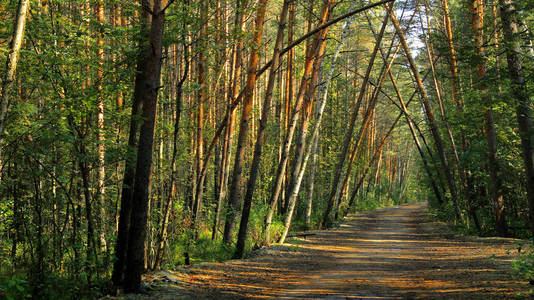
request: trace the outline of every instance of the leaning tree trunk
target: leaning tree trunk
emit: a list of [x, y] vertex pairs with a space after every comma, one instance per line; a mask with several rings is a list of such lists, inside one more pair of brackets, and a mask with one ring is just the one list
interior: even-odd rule
[[[282, 185], [282, 182], [286, 172], [289, 157], [289, 153], [296, 127], [298, 119], [300, 115], [299, 112], [302, 108], [306, 89], [309, 82], [313, 67], [314, 55], [307, 54], [304, 66], [304, 70], [298, 92], [297, 97], [284, 141], [284, 145], [282, 151], [282, 156], [277, 169], [277, 173], [274, 182], [270, 199], [270, 208], [267, 215], [265, 223], [265, 243], [270, 244], [270, 228], [274, 211], [276, 208]], [[328, 9], [328, 0], [324, 1], [322, 10], [320, 24], [322, 24], [326, 21]], [[319, 47], [320, 40], [316, 37], [313, 41], [310, 49], [315, 49]], [[317, 33], [321, 32], [313, 30]]]
[[[350, 27], [355, 17], [349, 17], [342, 26], [342, 34], [332, 58], [329, 71], [320, 91], [319, 89], [318, 98], [319, 98], [318, 105], [321, 109], [324, 107], [323, 103], [326, 103], [328, 96], [328, 88], [333, 77], [336, 63], [345, 39], [346, 39], [350, 31]], [[317, 150], [320, 131], [318, 131], [316, 136], [312, 136], [312, 140], [311, 143], [313, 143], [311, 151], [312, 161], [311, 161], [308, 191], [308, 198], [305, 215], [305, 224], [309, 229], [311, 218], [314, 184], [315, 168], [317, 156]], [[316, 119], [319, 119], [319, 116], [322, 115], [323, 111], [317, 109], [316, 115]], [[351, 9], [352, 10], [356, 2], [353, 2]]]
[[400, 40], [407, 58], [413, 75], [419, 90], [421, 100], [424, 106], [424, 110], [435, 144], [445, 175], [455, 210], [455, 213], [458, 220], [462, 221], [462, 216], [457, 196], [456, 188], [445, 153], [444, 145], [435, 120], [430, 103], [428, 99], [427, 94], [416, 65], [409, 48], [403, 32], [400, 26], [399, 22], [395, 16], [394, 12], [391, 12], [390, 17]]
[[[136, 76], [135, 81], [131, 117], [129, 129], [128, 150], [125, 161], [124, 171], [121, 194], [117, 239], [115, 247], [115, 261], [112, 274], [112, 282], [115, 288], [121, 287], [123, 283], [126, 265], [126, 257], [129, 241], [129, 236], [131, 213], [133, 209], [132, 198], [136, 167], [136, 150], [138, 143], [138, 133], [140, 124], [139, 119], [139, 114], [141, 111], [143, 87], [146, 76], [147, 62], [145, 58], [145, 44], [143, 40], [139, 40], [139, 53], [137, 59]], [[145, 28], [149, 28], [151, 24], [147, 12], [143, 10], [142, 14], [142, 18]]]
[[[229, 199], [228, 201], [230, 205], [226, 220], [224, 236], [227, 244], [231, 242], [235, 226], [235, 217], [238, 211], [239, 205], [239, 197], [241, 186], [242, 171], [247, 143], [253, 96], [256, 79], [256, 74], [259, 57], [259, 51], [262, 38], [264, 19], [267, 0], [260, 0], [255, 22], [255, 28], [251, 53], [250, 54], [247, 76], [247, 80], [244, 93], [243, 104], [237, 146], [236, 155], [229, 194]], [[251, 209], [249, 205], [248, 211]]]
[[246, 190], [243, 209], [240, 224], [237, 243], [236, 246], [235, 257], [240, 258], [243, 256], [247, 231], [248, 223], [255, 185], [259, 169], [261, 158], [265, 132], [268, 117], [271, 105], [272, 95], [280, 60], [280, 54], [286, 23], [288, 8], [291, 1], [289, 0], [285, 0], [282, 7], [275, 46], [273, 53], [272, 65], [269, 74], [263, 107], [255, 145], [253, 158]]
[[[125, 291], [130, 292], [139, 291], [141, 283], [141, 277], [144, 267], [144, 244], [147, 233], [147, 222], [150, 184], [151, 180], [152, 155], [156, 115], [157, 99], [160, 82], [163, 34], [165, 18], [165, 13], [163, 9], [166, 5], [166, 0], [161, 0], [154, 3], [150, 31], [147, 38], [148, 44], [144, 50], [145, 71], [136, 75], [136, 82], [142, 84], [138, 94], [142, 103], [142, 124], [140, 128], [135, 177], [132, 199], [132, 207], [137, 208], [131, 212], [131, 216], [126, 261], [126, 270], [124, 284]], [[139, 76], [143, 80], [137, 80]]]
[[331, 191], [328, 200], [327, 208], [324, 214], [322, 222], [322, 227], [328, 226], [330, 222], [330, 215], [334, 206], [339, 187], [339, 183], [343, 172], [344, 164], [350, 146], [355, 124], [359, 111], [362, 100], [366, 90], [376, 55], [380, 46], [381, 41], [385, 31], [388, 19], [389, 9], [385, 17], [378, 37], [367, 68], [358, 97], [357, 104], [353, 111], [349, 125], [349, 127], [345, 135], [342, 151], [339, 155], [336, 167]]

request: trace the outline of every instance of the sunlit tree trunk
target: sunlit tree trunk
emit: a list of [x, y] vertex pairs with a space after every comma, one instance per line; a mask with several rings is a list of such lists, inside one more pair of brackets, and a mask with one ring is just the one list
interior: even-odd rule
[[339, 183], [341, 179], [344, 167], [344, 163], [348, 152], [349, 152], [350, 144], [354, 130], [355, 123], [357, 118], [362, 100], [367, 88], [368, 83], [376, 55], [380, 46], [381, 41], [385, 31], [388, 19], [389, 9], [385, 17], [379, 34], [376, 40], [374, 48], [369, 61], [365, 76], [363, 79], [356, 106], [353, 111], [347, 132], [346, 131], [342, 149], [339, 155], [336, 167], [331, 191], [328, 198], [327, 208], [323, 216], [322, 227], [329, 226], [331, 222], [330, 215], [334, 207], [336, 200], [336, 198], [340, 191], [340, 187]]
[[285, 0], [280, 15], [277, 36], [273, 53], [272, 63], [270, 71], [262, 110], [261, 117], [254, 149], [254, 153], [245, 195], [243, 208], [236, 247], [235, 257], [241, 258], [244, 252], [245, 242], [247, 235], [248, 222], [255, 186], [260, 164], [264, 139], [265, 131], [270, 110], [274, 85], [276, 81], [277, 70], [280, 62], [280, 55], [286, 23], [288, 9], [290, 0]]
[[[230, 65], [230, 79], [228, 95], [228, 107], [230, 107], [233, 101], [238, 97], [240, 85], [239, 86], [241, 71], [242, 51], [244, 43], [242, 38], [237, 37], [243, 32], [244, 20], [244, 15], [243, 11], [246, 5], [246, 0], [236, 1], [236, 10], [233, 33], [234, 35], [234, 43], [232, 49], [232, 55]], [[236, 116], [234, 109], [229, 111], [228, 124], [225, 130], [225, 136], [223, 145], [222, 162], [222, 170], [220, 186], [220, 191], [218, 196], [217, 209], [212, 231], [212, 239], [215, 240], [217, 238], [221, 216], [224, 206], [224, 202], [227, 195], [228, 185], [228, 180], [230, 171], [231, 153], [234, 136], [234, 127]]]
[[[272, 222], [272, 218], [277, 205], [278, 199], [281, 191], [282, 183], [284, 177], [287, 169], [287, 165], [289, 157], [289, 152], [299, 117], [300, 117], [300, 113], [299, 113], [303, 106], [304, 99], [306, 88], [309, 83], [313, 67], [314, 55], [308, 54], [305, 61], [303, 73], [290, 121], [285, 137], [281, 160], [278, 165], [277, 172], [272, 189], [270, 200], [270, 208], [266, 218], [265, 239], [265, 243], [270, 244], [270, 227]], [[325, 0], [321, 13], [320, 25], [324, 23], [328, 15], [329, 0]], [[316, 37], [313, 41], [312, 45], [310, 49], [317, 49], [320, 45], [320, 40]]]
[[445, 154], [444, 145], [435, 120], [430, 103], [428, 99], [427, 94], [416, 65], [414, 61], [402, 30], [398, 21], [393, 12], [389, 15], [395, 28], [396, 32], [400, 40], [409, 63], [411, 70], [416, 82], [424, 108], [424, 112], [434, 140], [436, 149], [438, 153], [445, 175], [455, 210], [455, 213], [458, 220], [462, 221], [462, 217], [458, 201], [458, 197], [456, 188], [450, 169], [450, 167]]
[[[97, 144], [98, 160], [97, 183], [96, 201], [97, 201], [99, 215], [97, 218], [97, 224], [99, 235], [99, 243], [101, 250], [105, 252], [107, 250], [107, 246], [105, 224], [107, 220], [106, 216], [105, 201], [105, 179], [106, 175], [105, 170], [105, 156], [104, 117], [103, 88], [103, 83], [104, 45], [103, 32], [98, 32], [98, 37], [97, 41], [98, 49], [97, 51], [99, 62], [97, 73], [98, 78], [97, 79], [98, 82], [97, 87], [99, 94], [97, 97]], [[104, 23], [104, 8], [103, 1], [97, 1], [96, 9], [97, 21], [103, 29]]]
[[12, 36], [9, 47], [9, 51], [7, 55], [6, 65], [2, 80], [2, 84], [0, 92], [0, 144], [2, 143], [4, 130], [6, 125], [7, 114], [9, 105], [11, 101], [10, 96], [11, 90], [15, 81], [15, 77], [21, 49], [23, 43], [25, 27], [27, 16], [30, 6], [30, 0], [20, 0], [18, 6], [15, 23]]
[[253, 96], [256, 79], [256, 73], [259, 57], [259, 50], [262, 38], [263, 26], [267, 0], [260, 0], [255, 21], [255, 28], [252, 47], [249, 60], [247, 75], [247, 80], [244, 93], [243, 102], [243, 106], [238, 137], [236, 155], [229, 194], [229, 203], [231, 207], [226, 217], [225, 232], [224, 236], [226, 243], [230, 243], [232, 238], [235, 226], [235, 218], [239, 209], [239, 199], [241, 186], [242, 170], [245, 157], [245, 152], [247, 144], [249, 125], [251, 118], [251, 113]]

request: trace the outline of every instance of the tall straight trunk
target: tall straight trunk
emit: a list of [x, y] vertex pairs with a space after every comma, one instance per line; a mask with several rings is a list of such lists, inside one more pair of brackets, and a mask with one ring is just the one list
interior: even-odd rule
[[530, 216], [529, 220], [532, 236], [534, 236], [534, 168], [532, 143], [533, 139], [532, 134], [533, 130], [530, 107], [532, 104], [527, 92], [527, 85], [522, 71], [523, 63], [520, 54], [522, 53], [520, 37], [518, 27], [517, 13], [511, 0], [499, 0], [501, 19], [503, 26], [504, 48], [506, 52], [509, 74], [512, 85], [512, 95], [515, 99], [517, 103], [516, 112], [521, 140], [523, 157], [526, 175], [527, 196]]
[[[97, 221], [99, 236], [99, 243], [101, 251], [107, 251], [106, 230], [105, 231], [106, 224], [105, 193], [105, 179], [106, 175], [105, 170], [105, 150], [104, 121], [104, 117], [103, 88], [102, 81], [103, 83], [104, 45], [103, 32], [99, 32], [97, 42], [98, 48], [97, 52], [99, 59], [98, 72], [98, 84], [97, 88], [99, 93], [97, 97], [97, 144], [98, 160], [97, 183], [97, 190], [96, 195], [99, 215]], [[104, 24], [104, 8], [103, 1], [99, 0], [97, 3], [96, 8], [97, 21], [103, 28]]]
[[[482, 99], [484, 103], [489, 103], [490, 107], [485, 111], [485, 124], [486, 138], [488, 146], [488, 158], [490, 173], [490, 189], [493, 202], [495, 206], [499, 203], [503, 203], [502, 186], [501, 179], [499, 176], [499, 162], [497, 158], [497, 144], [492, 105], [488, 89], [485, 83], [486, 71], [483, 43], [484, 43], [484, 33], [483, 29], [484, 23], [484, 5], [483, 0], [473, 0], [471, 3], [471, 18], [472, 24], [471, 28], [474, 39], [477, 67], [477, 76], [479, 80], [478, 86]], [[500, 223], [497, 224], [500, 235], [506, 235], [506, 224], [503, 218]], [[474, 210], [470, 208], [471, 214], [474, 215]]]
[[[241, 72], [242, 52], [243, 46], [244, 44], [243, 39], [239, 38], [244, 26], [244, 15], [243, 11], [246, 5], [246, 0], [236, 1], [236, 12], [234, 22], [234, 27], [233, 31], [234, 37], [234, 44], [232, 48], [232, 54], [230, 66], [230, 79], [228, 95], [228, 107], [230, 107], [239, 94], [239, 84]], [[231, 154], [234, 136], [234, 126], [236, 119], [236, 115], [234, 110], [230, 110], [227, 114], [229, 114], [228, 121], [225, 132], [225, 136], [222, 159], [222, 173], [217, 205], [217, 209], [212, 231], [212, 239], [215, 240], [217, 238], [221, 217], [228, 188], [228, 182], [230, 170]]]
[[280, 52], [282, 45], [289, 4], [292, 0], [284, 0], [279, 22], [277, 36], [273, 53], [272, 65], [270, 71], [262, 110], [261, 117], [256, 139], [253, 158], [250, 170], [249, 179], [247, 184], [239, 230], [235, 253], [234, 257], [240, 258], [243, 256], [247, 232], [248, 222], [255, 186], [260, 164], [264, 139], [265, 131], [270, 110], [273, 91], [274, 86], [280, 61]]
[[350, 143], [354, 130], [355, 123], [357, 118], [362, 100], [365, 94], [370, 76], [378, 50], [388, 22], [388, 15], [390, 14], [390, 10], [388, 9], [374, 47], [366, 72], [365, 76], [363, 79], [356, 106], [353, 111], [347, 132], [345, 134], [342, 151], [339, 154], [334, 176], [332, 187], [328, 200], [327, 208], [324, 214], [322, 222], [322, 228], [330, 224], [330, 215], [333, 209], [339, 189], [339, 184], [343, 172], [345, 160], [350, 147]]
[[11, 102], [10, 95], [13, 84], [15, 81], [15, 77], [24, 35], [26, 20], [30, 5], [30, 0], [19, 0], [15, 23], [12, 36], [9, 47], [9, 51], [7, 56], [5, 72], [2, 79], [2, 84], [0, 92], [0, 144], [2, 143], [4, 130], [5, 128], [8, 109], [10, 102]]
[[[184, 44], [183, 48], [184, 72], [177, 84], [176, 88], [175, 101], [176, 116], [174, 122], [172, 154], [170, 163], [171, 169], [167, 194], [168, 198], [169, 198], [165, 207], [158, 235], [158, 240], [153, 269], [160, 270], [162, 261], [165, 243], [166, 242], [169, 219], [172, 207], [176, 197], [177, 189], [176, 184], [177, 166], [176, 162], [178, 154], [179, 140], [179, 128], [182, 110], [183, 96], [183, 84], [184, 84], [189, 72], [189, 55], [188, 46]], [[184, 22], [183, 28], [184, 32], [186, 31], [186, 26]], [[185, 32], [181, 38], [185, 39]]]
[[[131, 211], [131, 216], [126, 261], [126, 269], [124, 287], [127, 292], [139, 291], [141, 282], [141, 276], [144, 266], [144, 244], [147, 234], [147, 220], [149, 200], [149, 192], [151, 180], [152, 155], [156, 114], [158, 92], [160, 84], [160, 79], [162, 55], [162, 45], [165, 17], [165, 13], [163, 9], [166, 5], [166, 0], [159, 0], [154, 3], [151, 16], [151, 24], [147, 39], [148, 44], [144, 50], [144, 70], [136, 75], [136, 83], [142, 84], [137, 95], [141, 100], [142, 106], [141, 116], [143, 121], [140, 127], [135, 176], [132, 199], [132, 206], [137, 209]], [[131, 116], [133, 120], [137, 116]], [[143, 80], [137, 81], [138, 77]]]
[[193, 223], [196, 228], [198, 221], [203, 198], [204, 182], [200, 179], [203, 167], [204, 135], [204, 104], [207, 100], [207, 88], [206, 79], [208, 70], [207, 69], [206, 51], [207, 43], [207, 30], [208, 22], [207, 18], [208, 10], [208, 6], [207, 2], [201, 5], [200, 10], [200, 16], [202, 24], [199, 39], [199, 48], [197, 70], [197, 83], [199, 87], [197, 94], [197, 98], [196, 133], [196, 172], [197, 176], [196, 181], [197, 183], [195, 192], [194, 202], [192, 210], [193, 216]]
[[[501, 197], [494, 197], [495, 201], [494, 205], [494, 209], [496, 226], [497, 233], [502, 236], [508, 236], [508, 228], [505, 216], [504, 210], [505, 210], [504, 200], [501, 194]], [[494, 0], [492, 9], [493, 25], [493, 40], [495, 44], [495, 51], [499, 53], [499, 33], [498, 26], [497, 13], [498, 1]], [[496, 66], [497, 70], [500, 70], [501, 64], [501, 60], [500, 56], [496, 56]], [[495, 147], [495, 149], [490, 150], [490, 153], [497, 153], [496, 146], [492, 143], [487, 146], [490, 147]], [[496, 136], [488, 137], [488, 142], [491, 138], [491, 140], [496, 142]], [[500, 71], [498, 75], [499, 82], [501, 78]], [[502, 89], [499, 85], [499, 92], [502, 92]], [[499, 178], [496, 173], [496, 178], [500, 181], [500, 176]], [[486, 117], [493, 117], [493, 113], [492, 115]], [[496, 130], [493, 130], [494, 135]], [[493, 123], [493, 120], [490, 121]], [[501, 185], [501, 182], [498, 183]]]
[[[136, 151], [138, 143], [138, 133], [140, 125], [139, 116], [143, 102], [144, 86], [147, 75], [145, 74], [147, 70], [146, 47], [144, 42], [141, 38], [138, 42], [139, 51], [137, 59], [136, 74], [130, 123], [129, 129], [128, 150], [125, 161], [124, 171], [120, 201], [120, 209], [118, 226], [117, 241], [115, 247], [115, 261], [112, 274], [112, 282], [115, 288], [121, 287], [123, 283], [126, 266], [126, 258], [129, 242], [129, 237], [131, 214], [134, 206], [132, 200], [134, 190], [133, 189], [135, 180], [137, 155]], [[146, 11], [142, 11], [141, 21], [145, 30], [149, 29], [151, 25], [151, 19]]]
[[90, 282], [94, 271], [94, 266], [97, 262], [97, 243], [95, 237], [95, 224], [93, 214], [93, 208], [90, 189], [90, 168], [86, 160], [87, 158], [87, 149], [85, 142], [86, 132], [78, 131], [78, 136], [77, 150], [80, 156], [78, 163], [82, 177], [82, 187], [85, 205], [85, 211], [87, 222], [87, 241], [86, 256], [87, 274], [88, 282]]
[[230, 208], [226, 217], [224, 236], [224, 242], [230, 244], [235, 227], [235, 218], [239, 209], [239, 196], [241, 188], [242, 171], [247, 143], [249, 127], [249, 123], [251, 120], [251, 112], [254, 89], [256, 81], [256, 74], [259, 57], [259, 51], [262, 38], [264, 19], [267, 0], [260, 0], [256, 16], [254, 33], [249, 60], [247, 74], [247, 80], [244, 93], [243, 102], [243, 107], [241, 117], [239, 133], [238, 137], [236, 155], [229, 194], [229, 200]]
[[[268, 244], [270, 243], [270, 227], [272, 222], [272, 218], [277, 205], [278, 200], [281, 190], [283, 178], [285, 177], [289, 157], [289, 153], [298, 120], [300, 116], [299, 112], [302, 108], [306, 89], [309, 83], [315, 56], [311, 53], [307, 53], [302, 77], [290, 121], [285, 137], [281, 160], [278, 165], [277, 172], [272, 189], [270, 200], [270, 208], [267, 215], [265, 223], [266, 224], [264, 241]], [[324, 24], [327, 18], [330, 4], [329, 0], [325, 0], [322, 9], [319, 24]], [[310, 48], [311, 49], [317, 49], [320, 45], [319, 36], [315, 36]]]
[[449, 9], [448, 0], [443, 0], [442, 3], [443, 4], [445, 29], [446, 33], [448, 48], [450, 57], [450, 61], [451, 83], [451, 88], [452, 92], [451, 95], [452, 101], [456, 104], [459, 111], [462, 111], [462, 103], [460, 97], [458, 93], [459, 88], [458, 65], [457, 67], [456, 52], [454, 46], [452, 28]]
[[414, 77], [420, 94], [420, 98], [423, 104], [426, 117], [429, 126], [431, 130], [435, 145], [437, 151], [443, 168], [449, 189], [454, 206], [456, 217], [459, 221], [462, 221], [462, 216], [458, 200], [456, 188], [445, 153], [443, 142], [437, 126], [427, 94], [416, 65], [414, 61], [407, 43], [404, 34], [396, 17], [395, 16], [394, 12], [391, 12], [390, 17], [400, 40], [409, 63], [412, 74]]

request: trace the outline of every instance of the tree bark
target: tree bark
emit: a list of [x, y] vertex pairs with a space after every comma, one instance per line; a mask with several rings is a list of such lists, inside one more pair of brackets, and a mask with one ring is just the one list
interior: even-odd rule
[[517, 13], [511, 0], [499, 0], [502, 24], [503, 24], [504, 47], [506, 52], [509, 74], [512, 85], [512, 95], [516, 101], [516, 115], [519, 127], [526, 178], [527, 195], [530, 217], [529, 219], [532, 237], [534, 234], [534, 168], [532, 144], [533, 140], [532, 134], [533, 130], [530, 107], [532, 104], [527, 93], [527, 85], [523, 74], [522, 67], [523, 62], [520, 56], [522, 52], [521, 47], [521, 42], [518, 28]]
[[390, 17], [400, 40], [407, 58], [413, 75], [419, 90], [421, 101], [423, 102], [424, 110], [428, 124], [431, 130], [435, 145], [437, 151], [443, 168], [455, 210], [456, 217], [459, 221], [463, 221], [458, 200], [456, 188], [445, 153], [443, 142], [437, 126], [427, 94], [416, 65], [414, 61], [407, 43], [404, 34], [396, 17], [395, 16], [394, 12], [391, 12]]
[[[228, 94], [229, 96], [227, 105], [230, 108], [234, 100], [238, 98], [239, 94], [239, 85], [241, 72], [242, 50], [244, 46], [243, 39], [239, 38], [240, 34], [243, 32], [244, 20], [244, 15], [243, 11], [246, 5], [246, 0], [236, 1], [236, 13], [234, 23], [234, 43], [232, 51], [232, 56], [230, 70], [231, 75]], [[219, 226], [221, 219], [221, 215], [227, 195], [228, 187], [228, 182], [230, 171], [231, 153], [234, 137], [234, 126], [236, 119], [236, 115], [234, 109], [230, 109], [226, 112], [228, 125], [226, 127], [223, 154], [222, 174], [216, 214], [212, 231], [212, 240], [216, 239], [218, 234]]]
[[7, 112], [11, 101], [10, 97], [11, 89], [15, 80], [17, 67], [24, 36], [25, 27], [27, 16], [30, 6], [30, 0], [19, 0], [15, 24], [9, 48], [9, 52], [7, 56], [5, 73], [2, 79], [2, 84], [0, 92], [0, 146], [2, 143], [4, 130], [6, 125]]
[[[490, 173], [490, 189], [493, 202], [496, 208], [499, 203], [503, 203], [502, 184], [498, 174], [499, 170], [497, 155], [497, 143], [492, 105], [488, 89], [485, 84], [486, 70], [484, 55], [484, 33], [483, 29], [484, 23], [484, 4], [482, 0], [475, 0], [471, 2], [472, 32], [474, 39], [477, 67], [477, 76], [479, 80], [478, 86], [483, 102], [490, 105], [485, 114], [485, 124], [486, 138], [488, 146], [488, 158]], [[501, 235], [505, 235], [507, 230], [503, 214], [502, 219], [497, 225]], [[470, 214], [474, 216], [474, 208], [470, 207], [474, 204], [469, 203]], [[477, 224], [478, 231], [480, 229]]]
[[[149, 200], [149, 194], [151, 179], [152, 155], [158, 92], [160, 85], [160, 79], [162, 56], [162, 47], [165, 13], [163, 9], [166, 5], [166, 0], [159, 0], [154, 3], [151, 15], [151, 24], [147, 39], [149, 45], [144, 49], [144, 71], [136, 75], [136, 83], [143, 84], [137, 95], [141, 99], [142, 107], [142, 123], [140, 127], [135, 176], [132, 199], [132, 206], [137, 208], [131, 212], [130, 226], [127, 250], [126, 270], [124, 283], [124, 287], [127, 292], [134, 292], [140, 290], [141, 277], [144, 267], [144, 244], [147, 234], [147, 220]], [[143, 79], [138, 81], [138, 76]]]
[[[97, 200], [99, 216], [97, 217], [99, 237], [99, 245], [101, 251], [106, 252], [107, 248], [106, 232], [105, 228], [106, 220], [105, 197], [105, 180], [106, 176], [105, 169], [105, 154], [104, 117], [103, 88], [103, 83], [104, 45], [103, 32], [99, 32], [97, 42], [98, 48], [97, 52], [99, 59], [98, 72], [98, 83], [97, 88], [99, 93], [97, 97], [97, 144], [98, 160], [97, 183], [97, 187], [96, 200]], [[104, 10], [103, 1], [99, 0], [97, 3], [96, 8], [97, 21], [103, 29], [104, 23]]]
[[[263, 26], [267, 0], [260, 0], [258, 4], [259, 5], [255, 21], [255, 27], [252, 45], [252, 49], [250, 54], [247, 75], [247, 80], [243, 100], [243, 107], [242, 111], [237, 146], [236, 155], [229, 194], [229, 210], [226, 217], [224, 236], [224, 242], [230, 245], [235, 227], [235, 218], [239, 208], [239, 197], [241, 185], [243, 163], [244, 163], [249, 127], [249, 122], [251, 118], [251, 112], [254, 89], [256, 81], [256, 72], [259, 59], [259, 50], [262, 38]], [[251, 209], [249, 205], [248, 211]]]
[[356, 120], [358, 115], [361, 103], [367, 89], [368, 82], [381, 41], [385, 31], [388, 20], [388, 15], [392, 12], [388, 9], [374, 47], [366, 72], [366, 74], [362, 82], [356, 106], [353, 111], [347, 132], [345, 134], [342, 151], [339, 154], [334, 176], [332, 187], [328, 200], [327, 208], [324, 214], [322, 222], [322, 227], [329, 226], [331, 222], [330, 215], [333, 209], [339, 190], [339, 183], [343, 172], [345, 159], [349, 150], [350, 144], [352, 137]]
[[250, 170], [249, 179], [247, 183], [246, 192], [244, 199], [244, 203], [239, 230], [235, 253], [234, 257], [239, 258], [243, 256], [247, 234], [248, 222], [255, 186], [260, 164], [264, 139], [265, 131], [270, 110], [274, 85], [276, 81], [277, 72], [280, 62], [280, 52], [282, 45], [287, 16], [288, 8], [291, 0], [284, 0], [280, 17], [275, 45], [273, 52], [272, 65], [270, 71], [262, 110], [260, 123], [259, 125], [252, 163]]
[[[301, 80], [296, 100], [294, 106], [293, 111], [285, 137], [281, 160], [278, 165], [277, 172], [272, 189], [270, 200], [270, 208], [267, 215], [265, 223], [265, 238], [264, 242], [269, 245], [270, 241], [270, 228], [274, 211], [276, 208], [282, 185], [282, 182], [286, 172], [290, 149], [298, 120], [300, 116], [299, 112], [302, 108], [306, 89], [309, 83], [315, 57], [312, 50], [307, 55], [304, 66], [303, 74]], [[329, 0], [325, 0], [321, 11], [320, 24], [323, 24], [326, 20], [328, 13]], [[320, 45], [319, 36], [315, 36], [310, 49], [317, 49]]]
[[[134, 186], [137, 156], [136, 151], [138, 143], [138, 133], [140, 124], [139, 117], [143, 100], [144, 88], [145, 80], [147, 80], [147, 63], [145, 51], [146, 46], [144, 40], [139, 39], [139, 51], [137, 59], [136, 74], [130, 123], [129, 129], [128, 148], [127, 156], [125, 162], [122, 187], [117, 239], [115, 247], [115, 256], [116, 258], [112, 274], [112, 282], [115, 288], [121, 287], [123, 283], [126, 265], [126, 258], [129, 242], [129, 236], [131, 215], [133, 208], [132, 198], [134, 190]], [[151, 20], [145, 10], [142, 10], [141, 22], [143, 22], [143, 28], [149, 29], [151, 25]]]

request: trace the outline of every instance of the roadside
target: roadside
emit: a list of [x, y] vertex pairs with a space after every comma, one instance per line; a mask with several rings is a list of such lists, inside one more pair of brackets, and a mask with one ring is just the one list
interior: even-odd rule
[[287, 244], [261, 249], [252, 258], [245, 260], [233, 260], [222, 263], [204, 263], [173, 271], [163, 271], [145, 276], [146, 284], [153, 290], [149, 296], [129, 295], [128, 299], [243, 299], [256, 298], [306, 299], [313, 298], [344, 299], [416, 299], [420, 298], [443, 299], [502, 299], [527, 298], [531, 291], [531, 285], [514, 275], [511, 269], [511, 261], [517, 255], [516, 240], [500, 238], [459, 237], [450, 234], [444, 224], [429, 221], [425, 202], [405, 205], [363, 213], [347, 217], [341, 227], [333, 230], [313, 231], [305, 238], [294, 238]]

